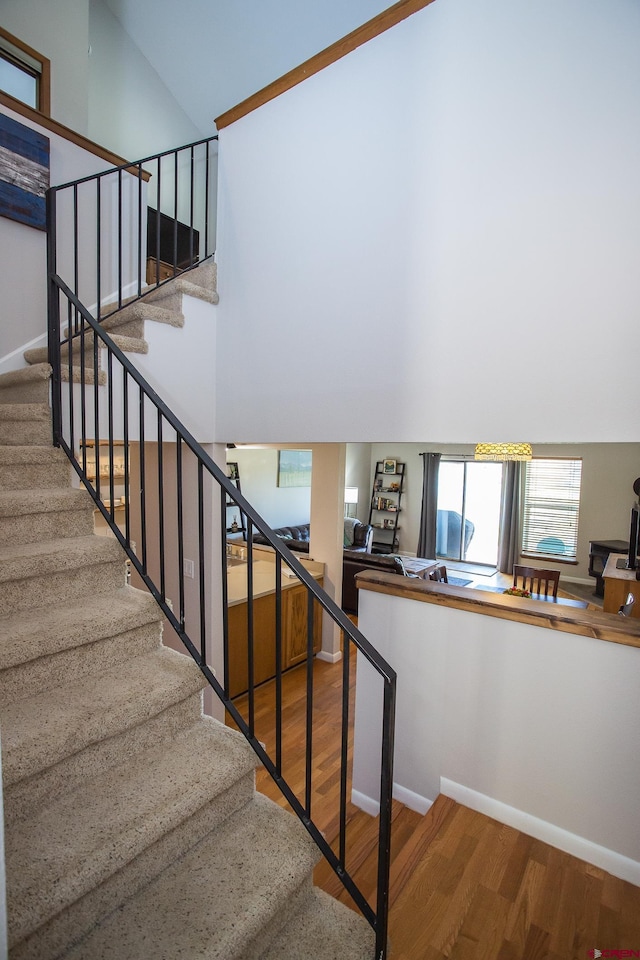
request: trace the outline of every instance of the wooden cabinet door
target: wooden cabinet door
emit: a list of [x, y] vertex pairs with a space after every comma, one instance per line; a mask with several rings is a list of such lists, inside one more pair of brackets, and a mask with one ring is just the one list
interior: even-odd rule
[[[254, 685], [261, 683], [275, 675], [275, 593], [254, 600]], [[247, 603], [245, 602], [230, 607], [228, 613], [229, 641], [229, 696], [232, 698], [248, 690], [248, 642]]]
[[[307, 590], [304, 585], [299, 585], [284, 590], [282, 596], [283, 668], [287, 668], [303, 661], [307, 654], [307, 625], [308, 607]], [[321, 645], [322, 623], [322, 608], [314, 599], [313, 624], [313, 646], [314, 652], [318, 651]]]

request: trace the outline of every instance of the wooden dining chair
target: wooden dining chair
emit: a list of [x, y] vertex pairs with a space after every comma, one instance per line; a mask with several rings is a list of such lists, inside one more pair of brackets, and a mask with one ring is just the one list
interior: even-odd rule
[[525, 590], [534, 595], [540, 595], [557, 597], [560, 575], [558, 571], [544, 568], [537, 568], [519, 565], [514, 565], [513, 572], [513, 587]]
[[448, 583], [448, 580], [446, 566], [441, 564], [431, 569], [428, 573], [428, 578], [433, 581], [440, 582]]

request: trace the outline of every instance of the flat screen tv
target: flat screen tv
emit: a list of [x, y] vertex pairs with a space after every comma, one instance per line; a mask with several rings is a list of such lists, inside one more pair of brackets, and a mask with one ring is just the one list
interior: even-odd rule
[[640, 575], [640, 569], [638, 559], [638, 539], [640, 524], [640, 504], [634, 504], [631, 509], [628, 555], [626, 561], [621, 558], [616, 563], [617, 568], [623, 569], [636, 570]]

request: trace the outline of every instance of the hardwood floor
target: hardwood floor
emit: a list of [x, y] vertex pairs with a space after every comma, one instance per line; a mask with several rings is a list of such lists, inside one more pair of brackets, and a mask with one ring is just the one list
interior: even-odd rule
[[[393, 819], [389, 940], [391, 960], [568, 960], [585, 960], [595, 948], [603, 951], [622, 950], [640, 951], [640, 889], [522, 833], [440, 796], [424, 817], [394, 802]], [[314, 765], [317, 775], [313, 788], [312, 816], [332, 843], [337, 833], [338, 764], [341, 666], [315, 661]], [[285, 675], [283, 684], [284, 712], [283, 750], [287, 758], [285, 772], [298, 795], [304, 790], [305, 670], [298, 667]], [[348, 804], [348, 869], [372, 904], [375, 890], [377, 820]], [[273, 683], [264, 684], [256, 693], [256, 729], [262, 742], [273, 743], [274, 735], [270, 712], [274, 701]], [[351, 906], [350, 899], [330, 867], [323, 860], [315, 870], [315, 883]], [[268, 773], [257, 771], [257, 788], [285, 807], [286, 803]], [[245, 711], [247, 698], [235, 701]]]

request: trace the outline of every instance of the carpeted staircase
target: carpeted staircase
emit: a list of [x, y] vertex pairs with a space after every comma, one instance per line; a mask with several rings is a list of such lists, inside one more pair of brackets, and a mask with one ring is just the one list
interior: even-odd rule
[[190, 659], [161, 645], [161, 618], [152, 598], [125, 583], [125, 557], [114, 538], [93, 535], [93, 503], [86, 492], [71, 489], [69, 462], [50, 442], [49, 368], [32, 356], [35, 366], [0, 377], [0, 699], [10, 960], [184, 960], [190, 958], [289, 960], [371, 960], [374, 953], [373, 934], [363, 919], [312, 886], [312, 871], [318, 857], [316, 848], [296, 818], [254, 791], [255, 757], [242, 736], [201, 713], [202, 675]]

